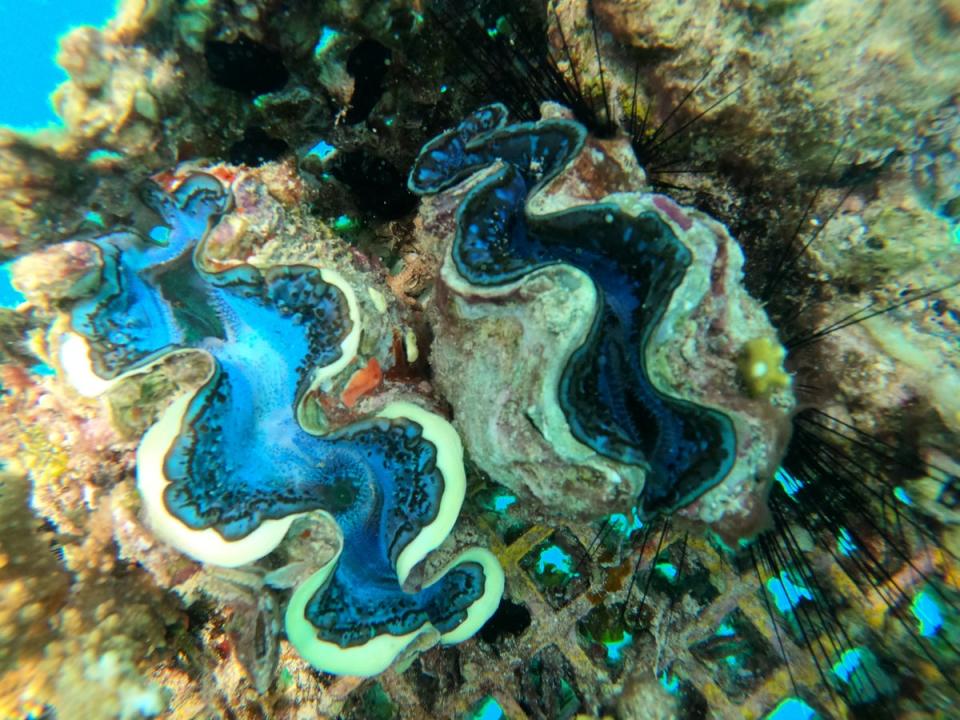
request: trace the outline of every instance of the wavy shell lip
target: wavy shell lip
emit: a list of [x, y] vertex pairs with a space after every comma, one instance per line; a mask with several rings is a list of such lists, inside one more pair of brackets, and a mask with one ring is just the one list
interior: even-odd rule
[[[464, 182], [461, 173], [453, 174], [459, 184], [425, 200], [419, 223], [426, 244], [445, 248], [434, 307], [439, 327], [432, 356], [437, 382], [454, 407], [455, 420], [475, 461], [487, 472], [516, 491], [530, 493], [555, 513], [583, 518], [624, 510], [642, 494], [650, 475], [645, 463], [619, 462], [576, 438], [557, 392], [565, 367], [586, 338], [598, 308], [597, 286], [585, 272], [566, 264], [541, 266], [520, 277], [492, 286], [479, 286], [466, 277], [453, 255], [458, 218], [451, 218], [453, 208], [462, 208], [484, 183], [497, 183], [503, 161], [472, 162], [477, 172]], [[691, 253], [691, 262], [650, 334], [644, 355], [651, 383], [662, 393], [725, 415], [734, 429], [733, 462], [722, 478], [673, 509], [724, 532], [750, 534], [755, 528], [766, 485], [779, 458], [793, 401], [790, 391], [782, 391], [770, 401], [749, 399], [739, 381], [735, 359], [741, 345], [752, 338], [777, 336], [760, 307], [741, 286], [742, 253], [723, 226], [695, 210], [683, 208], [666, 196], [643, 192], [644, 177], [623, 140], [599, 141], [589, 138], [564, 167], [537, 183], [525, 200], [524, 211], [531, 222], [575, 208], [591, 208], [601, 202], [615, 214], [659, 218]], [[498, 128], [492, 135], [534, 133], [552, 120]], [[474, 139], [464, 145], [476, 153], [484, 139]], [[554, 106], [545, 110], [555, 118], [564, 114]], [[426, 147], [436, 154], [440, 138]], [[493, 138], [490, 146], [506, 145]]]

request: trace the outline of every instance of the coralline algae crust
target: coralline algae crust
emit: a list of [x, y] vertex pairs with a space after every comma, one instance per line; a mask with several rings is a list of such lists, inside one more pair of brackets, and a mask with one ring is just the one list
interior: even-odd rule
[[[662, 195], [641, 192], [643, 171], [604, 147], [617, 148], [617, 141], [599, 142], [580, 135], [567, 156], [543, 149], [557, 132], [583, 133], [576, 123], [557, 119], [557, 108], [546, 108], [547, 121], [509, 126], [504, 120], [470, 135], [472, 119], [426, 146], [411, 175], [411, 188], [438, 196], [424, 203], [419, 224], [424, 235], [446, 238], [435, 306], [438, 330], [431, 358], [439, 387], [455, 408], [455, 421], [475, 462], [491, 476], [518, 491], [529, 491], [555, 513], [583, 517], [618, 511], [643, 496], [651, 466], [630, 451], [605, 449], [574, 429], [569, 398], [571, 360], [590, 366], [581, 352], [596, 331], [601, 297], [619, 292], [609, 279], [602, 290], [576, 255], [590, 250], [590, 221], [602, 232], [606, 226], [645, 228], [676, 240], [685, 267], [673, 289], [663, 299], [663, 315], [645, 326], [644, 373], [658, 394], [730, 422], [731, 462], [703, 487], [674, 494], [662, 509], [678, 510], [733, 535], [757, 529], [765, 487], [783, 445], [793, 395], [785, 388], [768, 397], [750, 398], [734, 360], [745, 342], [762, 337], [776, 343], [776, 335], [760, 306], [741, 287], [742, 252], [721, 224]], [[567, 261], [539, 261], [499, 282], [476, 281], [463, 272], [478, 254], [472, 208], [486, 203], [485, 184], [496, 201], [514, 202], [503, 179], [511, 162], [529, 180], [522, 207], [525, 219], [503, 219], [510, 212], [495, 208], [489, 222], [491, 257], [509, 257], [508, 247], [525, 248], [528, 223], [534, 234], [547, 227], [559, 227], [578, 208], [584, 250], [575, 250]], [[433, 167], [453, 164], [445, 185], [435, 179]], [[464, 141], [461, 149], [443, 150], [453, 136]], [[532, 149], [525, 149], [520, 139], [528, 132]], [[605, 314], [606, 328], [617, 327]], [[501, 267], [483, 258], [484, 267]], [[635, 312], [648, 313], [646, 302]], [[515, 259], [500, 260], [508, 268]]]

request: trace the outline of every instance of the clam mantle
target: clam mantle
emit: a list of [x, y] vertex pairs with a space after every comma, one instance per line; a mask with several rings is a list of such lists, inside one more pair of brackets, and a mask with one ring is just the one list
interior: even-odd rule
[[198, 561], [233, 568], [259, 560], [280, 545], [294, 521], [309, 519], [318, 535], [331, 539], [329, 551], [299, 560], [309, 571], [299, 576], [285, 614], [286, 636], [314, 667], [332, 673], [371, 675], [383, 671], [403, 652], [438, 642], [455, 643], [473, 635], [495, 610], [503, 590], [503, 574], [492, 553], [476, 547], [462, 551], [426, 583], [414, 569], [452, 532], [465, 495], [462, 445], [451, 424], [410, 397], [389, 399], [376, 412], [341, 423], [334, 416], [338, 402], [326, 396], [341, 384], [358, 355], [365, 318], [356, 288], [339, 269], [310, 263], [262, 265], [212, 259], [206, 247], [211, 228], [232, 212], [232, 197], [214, 175], [195, 173], [175, 181], [170, 191], [151, 182], [142, 195], [162, 220], [146, 238], [123, 230], [90, 240], [65, 244], [63, 251], [87, 260], [69, 265], [78, 280], [64, 294], [71, 309], [55, 332], [61, 372], [84, 394], [101, 394], [124, 380], [148, 373], [171, 358], [205, 369], [198, 386], [172, 398], [140, 440], [137, 452], [137, 480], [148, 526], [158, 537]]

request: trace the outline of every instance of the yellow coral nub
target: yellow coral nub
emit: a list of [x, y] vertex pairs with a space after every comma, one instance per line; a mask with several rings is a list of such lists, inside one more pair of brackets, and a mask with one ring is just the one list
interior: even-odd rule
[[783, 361], [787, 354], [782, 345], [768, 337], [761, 337], [746, 341], [738, 356], [738, 368], [742, 379], [751, 397], [765, 398], [782, 389], [788, 389], [792, 383], [792, 377], [783, 369]]

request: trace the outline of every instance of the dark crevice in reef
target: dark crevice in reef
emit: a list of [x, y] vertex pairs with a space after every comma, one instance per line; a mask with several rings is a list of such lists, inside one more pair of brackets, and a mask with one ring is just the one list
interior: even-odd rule
[[438, 0], [431, 5], [427, 15], [427, 35], [436, 39], [433, 52], [446, 60], [443, 76], [465, 111], [493, 102], [504, 102], [514, 119], [533, 120], [540, 117], [540, 104], [545, 101], [556, 101], [569, 107], [577, 119], [597, 135], [605, 135], [610, 131], [600, 98], [587, 97], [573, 81], [558, 70], [557, 59], [550, 54], [547, 39], [548, 17], [542, 4], [512, 0], [487, 0], [473, 4], [468, 13], [457, 0]]
[[212, 81], [220, 86], [251, 97], [280, 90], [287, 84], [289, 73], [283, 62], [281, 53], [243, 36], [234, 42], [208, 41], [205, 48], [205, 57]]
[[374, 681], [362, 686], [350, 694], [341, 713], [337, 715], [338, 720], [393, 720], [399, 717], [396, 706], [379, 682]]
[[445, 647], [439, 646], [418, 657], [404, 675], [417, 690], [418, 696], [425, 707], [432, 712], [438, 701], [445, 696], [457, 693], [464, 683], [464, 678], [461, 671], [460, 653], [456, 647]]
[[515, 671], [522, 694], [517, 699], [518, 703], [527, 715], [538, 720], [546, 720], [550, 718], [571, 718], [585, 707], [576, 679], [576, 672], [571, 664], [554, 643], [544, 648], [523, 668]]
[[351, 189], [352, 198], [360, 211], [371, 214], [382, 220], [396, 219], [411, 213], [417, 206], [417, 197], [406, 188], [406, 176], [392, 164], [363, 150], [356, 150], [351, 152], [339, 152], [329, 171], [338, 180]]
[[384, 92], [384, 79], [391, 61], [392, 54], [390, 50], [380, 43], [371, 39], [363, 39], [350, 53], [346, 62], [346, 70], [354, 79], [354, 88], [345, 120], [349, 125], [365, 121]]
[[188, 627], [192, 629], [199, 629], [211, 622], [216, 614], [216, 606], [214, 602], [206, 598], [202, 597], [187, 606], [185, 613], [189, 623]]
[[270, 136], [261, 127], [253, 126], [246, 130], [243, 138], [232, 145], [228, 152], [229, 163], [236, 165], [246, 165], [250, 167], [254, 167], [277, 160], [290, 148], [284, 140]]
[[531, 624], [531, 615], [529, 611], [524, 605], [515, 603], [504, 597], [495, 613], [479, 632], [479, 636], [486, 642], [490, 644], [497, 644], [507, 636], [518, 637], [524, 633]]
[[842, 168], [834, 186], [841, 187], [857, 187], [876, 182], [884, 172], [888, 171], [893, 165], [895, 161], [903, 157], [903, 152], [896, 150], [886, 155], [881, 161], [859, 163], [853, 162]]

